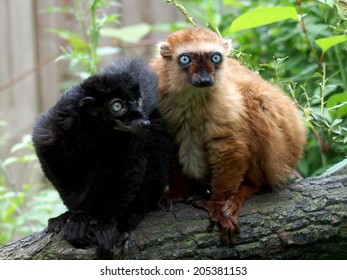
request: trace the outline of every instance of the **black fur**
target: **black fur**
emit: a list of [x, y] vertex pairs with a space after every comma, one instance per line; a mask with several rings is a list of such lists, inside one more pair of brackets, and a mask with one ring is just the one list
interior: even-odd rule
[[[156, 205], [163, 189], [168, 184], [168, 164], [169, 144], [162, 118], [156, 106], [157, 98], [157, 79], [144, 63], [136, 59], [119, 59], [101, 73], [91, 77], [65, 93], [54, 107], [39, 117], [33, 131], [33, 141], [44, 173], [57, 190], [69, 211], [49, 221], [48, 231], [58, 231], [64, 226], [65, 239], [77, 247], [84, 247], [97, 240], [100, 257], [111, 257], [114, 243], [122, 241], [138, 224], [150, 207]], [[123, 104], [123, 110], [112, 113], [112, 104], [117, 110], [121, 107], [120, 100]]]

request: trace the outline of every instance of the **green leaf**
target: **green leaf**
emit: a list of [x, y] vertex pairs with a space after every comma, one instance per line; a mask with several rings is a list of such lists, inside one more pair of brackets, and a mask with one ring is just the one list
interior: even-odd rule
[[337, 113], [339, 118], [342, 118], [347, 115], [347, 91], [344, 92], [339, 94], [335, 94], [330, 97], [327, 101], [326, 105], [329, 111], [336, 110]]
[[311, 115], [315, 121], [315, 123], [317, 126], [321, 126], [324, 125], [326, 127], [330, 127], [330, 125], [327, 119], [320, 115], [321, 114], [312, 113]]
[[115, 47], [101, 47], [97, 48], [97, 54], [98, 56], [102, 56], [111, 55], [116, 53], [119, 52], [120, 49]]
[[242, 30], [262, 26], [288, 19], [292, 19], [298, 22], [298, 16], [295, 8], [291, 7], [268, 7], [266, 8], [260, 8], [247, 12], [240, 16], [235, 19], [232, 23], [230, 27], [230, 32], [233, 33]]
[[216, 33], [221, 37], [222, 37], [222, 36], [217, 25], [210, 23], [208, 23], [207, 28], [208, 28]]
[[56, 33], [57, 34], [63, 39], [70, 40], [72, 38], [79, 38], [80, 36], [80, 34], [75, 32], [59, 28], [54, 28], [56, 29], [47, 29], [48, 32]]
[[37, 159], [37, 156], [34, 154], [29, 154], [18, 158], [18, 161], [24, 164], [34, 161], [38, 160]]
[[341, 170], [347, 166], [347, 158], [346, 158], [340, 162], [336, 164], [330, 168], [324, 173], [319, 177], [325, 177], [333, 174], [336, 173]]
[[136, 43], [142, 38], [150, 32], [150, 25], [143, 23], [141, 24], [140, 24], [118, 28], [105, 28], [101, 30], [101, 35], [105, 37], [108, 37], [115, 38], [128, 43]]
[[109, 23], [119, 24], [120, 23], [119, 20], [118, 20], [121, 15], [119, 14], [111, 14], [109, 15], [104, 15], [101, 19], [97, 19], [98, 28], [100, 29], [101, 28], [106, 24]]
[[81, 35], [79, 33], [57, 28], [59, 29], [49, 29], [46, 31], [58, 34], [59, 37], [69, 42], [73, 48], [78, 49], [87, 49], [88, 47], [88, 43], [81, 39]]
[[336, 1], [333, 0], [317, 0], [320, 2], [324, 4], [328, 5], [332, 8], [334, 6], [334, 2]]
[[347, 36], [343, 35], [338, 35], [340, 36], [334, 36], [326, 38], [323, 38], [315, 40], [315, 43], [321, 48], [323, 52], [325, 52], [330, 48], [340, 43], [347, 41]]
[[6, 159], [2, 162], [3, 167], [5, 167], [13, 163], [18, 162], [18, 158], [16, 157], [10, 157]]
[[335, 119], [331, 125], [331, 127], [333, 127], [339, 124], [344, 120], [341, 119]]
[[11, 148], [10, 152], [13, 153], [19, 150], [26, 149], [31, 149], [33, 146], [31, 136], [32, 135], [28, 134], [23, 136], [21, 142], [20, 142], [16, 144]]
[[312, 78], [321, 78], [322, 76], [322, 74], [318, 72], [315, 72], [312, 76]]

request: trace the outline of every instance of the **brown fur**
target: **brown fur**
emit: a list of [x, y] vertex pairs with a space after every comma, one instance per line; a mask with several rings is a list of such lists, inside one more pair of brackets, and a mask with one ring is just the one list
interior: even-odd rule
[[[186, 29], [174, 33], [159, 45], [159, 51], [150, 64], [159, 77], [159, 106], [178, 151], [178, 160], [182, 168], [182, 172], [189, 178], [205, 183], [211, 184], [211, 197], [209, 201], [197, 203], [208, 211], [212, 222], [218, 222], [231, 237], [239, 230], [237, 220], [243, 202], [254, 194], [281, 185], [292, 171], [301, 156], [305, 142], [305, 126], [294, 103], [275, 86], [262, 79], [258, 74], [251, 71], [234, 59], [228, 57], [230, 50], [230, 43], [211, 31], [204, 29]], [[189, 81], [199, 71], [199, 67], [204, 67], [210, 74], [214, 83], [208, 87], [193, 87]], [[187, 70], [178, 65], [178, 56], [183, 53], [190, 54], [193, 60]], [[222, 63], [216, 67], [209, 59], [210, 54], [219, 51], [222, 55]]]

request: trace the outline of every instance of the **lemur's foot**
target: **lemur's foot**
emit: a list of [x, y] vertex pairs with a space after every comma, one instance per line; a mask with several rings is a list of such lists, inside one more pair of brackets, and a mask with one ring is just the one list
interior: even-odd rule
[[217, 201], [213, 200], [207, 201], [198, 201], [194, 202], [194, 205], [199, 208], [206, 210], [209, 214], [210, 220], [210, 226], [208, 227], [208, 231], [212, 231], [215, 225], [218, 224], [221, 229], [221, 236], [222, 242], [228, 242], [228, 238], [231, 243], [233, 243], [235, 239], [235, 235], [240, 232], [240, 227], [238, 222], [238, 218], [240, 213], [240, 209], [241, 205], [235, 204], [233, 200], [235, 196], [233, 196], [225, 201]]
[[72, 212], [68, 211], [56, 217], [48, 219], [48, 225], [46, 229], [47, 232], [59, 232], [65, 225], [67, 221], [71, 215], [71, 213]]
[[65, 226], [64, 229], [64, 238], [72, 245], [77, 248], [84, 248], [89, 245], [91, 245], [91, 238], [89, 234], [90, 233], [89, 228], [89, 224], [91, 220], [91, 217], [83, 211], [78, 211], [76, 212], [71, 214], [71, 215], [67, 221]]
[[187, 200], [187, 196], [181, 192], [176, 190], [165, 190], [163, 196], [161, 200], [161, 204], [165, 204], [164, 205], [167, 211], [172, 211], [173, 209], [173, 204], [181, 202], [185, 202]]

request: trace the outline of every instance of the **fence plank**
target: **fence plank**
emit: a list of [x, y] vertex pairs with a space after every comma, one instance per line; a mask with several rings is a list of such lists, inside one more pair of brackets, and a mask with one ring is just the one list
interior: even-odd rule
[[35, 13], [36, 44], [37, 48], [37, 60], [38, 82], [38, 92], [39, 96], [38, 105], [38, 113], [46, 110], [54, 104], [60, 95], [59, 83], [61, 78], [60, 75], [61, 67], [55, 60], [60, 54], [60, 49], [59, 47], [62, 43], [58, 36], [48, 31], [51, 28], [57, 28], [62, 19], [61, 18], [61, 14], [44, 12], [49, 6], [56, 6], [60, 4], [59, 1], [35, 1], [34, 9]]
[[[36, 54], [34, 21], [33, 14], [33, 1], [9, 0], [5, 0], [0, 2], [0, 9], [2, 14], [0, 16], [0, 32], [1, 36], [0, 43], [0, 55], [2, 62], [0, 65], [0, 85], [7, 84], [23, 74], [28, 72], [35, 67]], [[36, 73], [34, 72], [17, 82], [14, 82], [12, 86], [0, 92], [0, 101], [1, 107], [0, 118], [6, 119], [9, 124], [6, 131], [11, 139], [16, 138], [31, 129], [33, 117], [37, 110], [37, 81]]]

